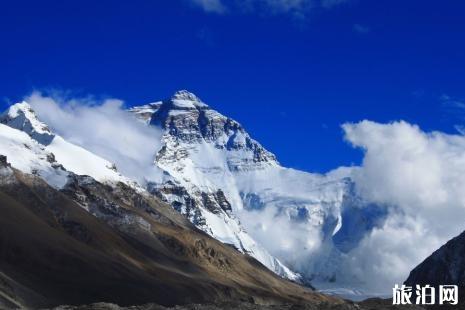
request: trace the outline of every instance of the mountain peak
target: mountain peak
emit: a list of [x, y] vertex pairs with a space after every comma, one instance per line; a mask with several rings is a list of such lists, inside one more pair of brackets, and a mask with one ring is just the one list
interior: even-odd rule
[[177, 108], [191, 109], [196, 108], [203, 108], [208, 107], [203, 101], [194, 94], [186, 90], [178, 90], [180, 91], [176, 91], [169, 101], [171, 103]]
[[41, 143], [46, 145], [46, 144], [50, 143], [54, 136], [48, 126], [39, 120], [35, 112], [32, 108], [27, 102], [23, 101], [24, 102], [17, 103], [9, 107], [4, 113], [0, 115], [0, 123], [7, 125], [13, 128], [18, 129], [25, 132], [30, 136]]
[[199, 102], [201, 101], [196, 95], [191, 92], [190, 92], [187, 90], [177, 90], [173, 95], [171, 99], [176, 100], [182, 100], [199, 101]]
[[[152, 112], [149, 124], [163, 129], [165, 142], [172, 141], [166, 144], [159, 158], [166, 157], [167, 162], [172, 161], [171, 152], [186, 154], [190, 152], [185, 150], [179, 151], [180, 148], [187, 148], [191, 150], [202, 145], [209, 144], [216, 150], [224, 150], [227, 158], [227, 164], [231, 170], [242, 170], [262, 168], [264, 163], [268, 165], [279, 165], [275, 156], [260, 145], [257, 141], [253, 140], [241, 125], [236, 121], [216, 111], [203, 102], [195, 95], [185, 90], [176, 92], [171, 98], [163, 101], [156, 111]], [[136, 116], [141, 118], [140, 113]]]

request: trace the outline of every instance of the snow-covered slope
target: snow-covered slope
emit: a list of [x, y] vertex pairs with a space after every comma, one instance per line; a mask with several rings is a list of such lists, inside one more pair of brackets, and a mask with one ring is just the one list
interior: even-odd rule
[[25, 102], [21, 102], [11, 106], [11, 107], [0, 116], [0, 122], [7, 125], [11, 127], [22, 131], [28, 134], [32, 138], [42, 144], [46, 145], [50, 143], [54, 136], [51, 132], [47, 125], [37, 119], [35, 113], [32, 109], [29, 104]]
[[34, 140], [24, 132], [14, 129], [0, 123], [0, 155], [4, 155], [8, 158], [12, 166], [26, 173], [33, 174], [40, 176], [52, 186], [56, 188], [61, 188], [66, 184], [69, 173], [56, 161], [52, 153], [48, 152], [45, 147]]
[[0, 148], [0, 154], [5, 155], [10, 159], [12, 166], [24, 172], [29, 173], [33, 172], [42, 176], [54, 187], [62, 187], [66, 181], [66, 175], [65, 170], [80, 175], [88, 175], [101, 182], [108, 183], [115, 183], [122, 182], [132, 186], [136, 186], [134, 182], [120, 174], [112, 163], [78, 146], [68, 142], [61, 137], [53, 133], [48, 126], [39, 120], [30, 105], [25, 102], [14, 104], [0, 116], [0, 135], [3, 140], [3, 144]]

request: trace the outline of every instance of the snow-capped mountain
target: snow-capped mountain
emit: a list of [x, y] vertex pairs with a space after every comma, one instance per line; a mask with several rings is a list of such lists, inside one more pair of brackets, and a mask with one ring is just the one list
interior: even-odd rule
[[[243, 251], [251, 253], [261, 261], [267, 261], [257, 254], [257, 248], [262, 246], [292, 270], [326, 287], [325, 283], [334, 282], [336, 278], [342, 282], [347, 281], [353, 282], [353, 279], [341, 279], [346, 272], [339, 270], [344, 255], [358, 244], [364, 235], [381, 221], [384, 214], [382, 208], [362, 208], [366, 204], [356, 196], [350, 179], [351, 169], [340, 169], [327, 175], [318, 175], [286, 168], [281, 166], [274, 155], [252, 138], [239, 123], [215, 111], [193, 94], [186, 91], [178, 91], [169, 99], [130, 109], [137, 117], [150, 126], [155, 126], [163, 130], [163, 146], [156, 156], [155, 164], [173, 178], [169, 182], [151, 184], [152, 191], [171, 204], [200, 228], [223, 242], [231, 244]], [[276, 264], [264, 263], [273, 270]]]
[[[112, 186], [122, 183], [140, 192], [146, 191], [166, 202], [186, 217], [198, 228], [215, 238], [253, 257], [278, 275], [296, 281], [310, 282], [319, 288], [328, 290], [352, 285], [361, 279], [356, 279], [344, 269], [344, 256], [353, 249], [364, 236], [383, 221], [385, 210], [379, 206], [369, 206], [356, 195], [351, 177], [352, 169], [342, 168], [325, 175], [313, 174], [283, 167], [273, 154], [252, 138], [239, 123], [214, 110], [193, 94], [186, 91], [178, 91], [171, 98], [131, 108], [129, 112], [146, 125], [162, 130], [161, 148], [146, 147], [160, 150], [153, 154], [153, 163], [148, 173], [135, 180], [121, 174], [113, 163], [78, 145], [71, 143], [55, 132], [54, 128], [40, 121], [33, 109], [25, 101], [12, 106], [0, 117], [0, 155], [6, 155], [14, 168], [40, 176], [55, 188], [65, 190], [76, 180], [76, 175], [87, 175], [99, 182]], [[81, 202], [77, 194], [74, 199], [86, 209], [86, 202]]]
[[[36, 114], [28, 103], [22, 102], [12, 106], [0, 116], [0, 153], [10, 158], [12, 166], [24, 172], [36, 174], [44, 179], [55, 188], [62, 188], [69, 182], [72, 175], [87, 175], [98, 181], [112, 185], [121, 182], [138, 190], [142, 190], [140, 185], [119, 173], [114, 164], [92, 153], [81, 147], [67, 141], [55, 133], [44, 123], [39, 120]], [[291, 280], [299, 280], [299, 275], [291, 271], [278, 260], [272, 256], [246, 233], [237, 220], [229, 211], [230, 207], [220, 189], [212, 195], [208, 194], [202, 194], [199, 199], [194, 195], [188, 198], [193, 207], [188, 211], [197, 216], [188, 216], [199, 227], [222, 242], [232, 245], [239, 250], [252, 256], [276, 273]], [[156, 189], [153, 182], [148, 184], [152, 193], [163, 197], [180, 211], [176, 204], [167, 193], [182, 190], [174, 177], [164, 175], [162, 182], [163, 186]], [[189, 190], [195, 188], [194, 183]], [[155, 165], [153, 169], [160, 169]], [[220, 204], [223, 208], [217, 208]]]
[[[233, 245], [237, 249], [254, 257], [276, 273], [293, 280], [298, 280], [300, 276], [292, 272], [278, 260], [272, 256], [247, 233], [240, 223], [233, 209], [241, 208], [239, 193], [234, 191], [235, 186], [233, 178], [226, 176], [233, 171], [250, 171], [278, 165], [274, 156], [263, 148], [247, 134], [239, 124], [211, 109], [194, 95], [186, 91], [178, 91], [171, 99], [131, 109], [136, 116], [149, 125], [162, 128], [164, 133], [162, 138], [163, 146], [156, 155], [155, 165], [172, 177], [161, 183], [154, 182], [149, 185], [149, 189], [191, 220], [198, 227], [222, 242]], [[218, 184], [221, 179], [226, 183]]]

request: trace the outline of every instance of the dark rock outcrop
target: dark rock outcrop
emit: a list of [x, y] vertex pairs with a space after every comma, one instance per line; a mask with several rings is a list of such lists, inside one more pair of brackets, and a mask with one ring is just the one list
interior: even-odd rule
[[0, 155], [0, 168], [3, 168], [10, 167], [10, 166], [7, 160], [7, 157], [3, 155]]

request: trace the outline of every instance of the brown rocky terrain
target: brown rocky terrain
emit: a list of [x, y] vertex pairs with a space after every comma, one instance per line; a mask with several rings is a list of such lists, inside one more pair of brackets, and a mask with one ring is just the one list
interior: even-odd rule
[[278, 277], [254, 259], [207, 236], [170, 207], [151, 196], [122, 184], [111, 186], [101, 184], [89, 177], [73, 176], [63, 190], [58, 191], [48, 185], [40, 178], [20, 172], [12, 168], [3, 159], [0, 177], [0, 307], [7, 308], [24, 307], [37, 308], [52, 307], [65, 304], [78, 305], [106, 302], [126, 306], [151, 303], [167, 306], [188, 304], [235, 301], [261, 305], [284, 304], [341, 305], [344, 301], [316, 293], [307, 288]]
[[168, 308], [159, 305], [149, 304], [140, 306], [122, 307], [112, 304], [101, 303], [82, 306], [61, 306], [54, 309], [55, 310], [418, 310], [425, 309], [417, 306], [392, 306], [389, 300], [372, 299], [361, 303], [349, 303], [349, 302], [341, 304], [324, 303], [318, 304], [311, 303], [303, 304], [288, 304], [266, 305], [262, 305], [244, 302], [229, 302], [213, 304], [194, 304], [179, 306]]

